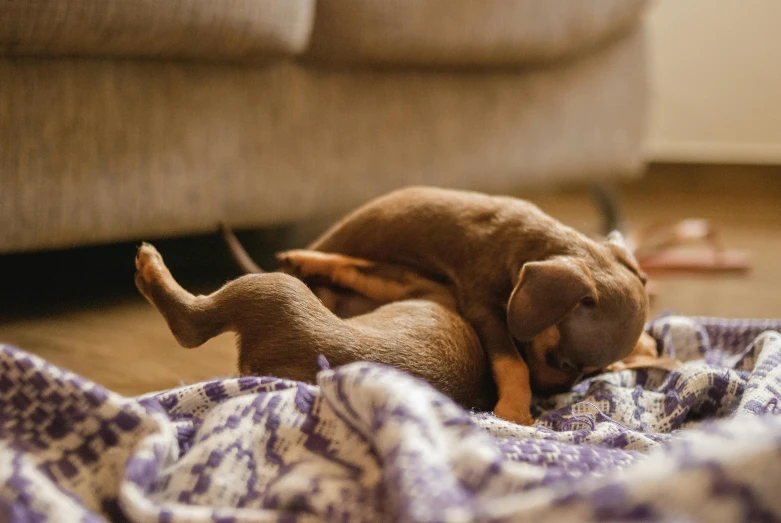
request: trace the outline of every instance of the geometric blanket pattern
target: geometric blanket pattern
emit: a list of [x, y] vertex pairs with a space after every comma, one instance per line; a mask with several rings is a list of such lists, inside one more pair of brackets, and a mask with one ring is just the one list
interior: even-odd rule
[[781, 513], [781, 322], [664, 316], [646, 326], [664, 353], [686, 362], [674, 372], [653, 369], [627, 370], [600, 375], [579, 383], [570, 392], [534, 402], [535, 426], [521, 427], [482, 412], [467, 412], [426, 384], [397, 370], [364, 361], [331, 370], [323, 359], [316, 386], [266, 376], [220, 379], [135, 398], [123, 397], [19, 349], [0, 345], [0, 521], [152, 521], [156, 522], [259, 521], [778, 521]]

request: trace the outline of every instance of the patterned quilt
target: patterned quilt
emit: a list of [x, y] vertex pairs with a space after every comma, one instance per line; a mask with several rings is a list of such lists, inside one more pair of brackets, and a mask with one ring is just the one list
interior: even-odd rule
[[667, 353], [687, 362], [677, 371], [627, 370], [591, 378], [567, 393], [536, 403], [537, 421], [534, 427], [519, 427], [484, 413], [468, 413], [422, 382], [395, 370], [367, 362], [320, 372], [316, 386], [266, 377], [217, 380], [135, 398], [125, 398], [20, 350], [0, 345], [0, 521], [231, 521], [713, 521], [779, 521], [781, 515], [781, 321], [748, 322], [669, 316], [652, 321], [647, 328]]

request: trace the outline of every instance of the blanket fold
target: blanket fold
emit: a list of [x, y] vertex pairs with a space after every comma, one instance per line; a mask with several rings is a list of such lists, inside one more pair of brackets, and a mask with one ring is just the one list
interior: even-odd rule
[[486, 413], [467, 412], [429, 386], [395, 369], [364, 362], [321, 371], [316, 386], [268, 377], [217, 380], [127, 399], [19, 349], [0, 345], [0, 521], [505, 521], [673, 520], [756, 521], [781, 519], [781, 415], [781, 321], [726, 320], [668, 316], [651, 321], [647, 331], [659, 341], [664, 353], [687, 362], [674, 372], [650, 369], [628, 370], [600, 375], [577, 384], [571, 392], [535, 402], [536, 425], [519, 427]]

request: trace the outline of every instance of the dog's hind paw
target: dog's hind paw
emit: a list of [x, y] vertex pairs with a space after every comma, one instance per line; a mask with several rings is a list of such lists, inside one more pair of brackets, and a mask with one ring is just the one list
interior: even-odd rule
[[152, 244], [144, 242], [139, 248], [136, 255], [135, 260], [136, 271], [135, 276], [135, 282], [138, 289], [148, 300], [153, 301], [154, 288], [168, 272], [161, 255]]

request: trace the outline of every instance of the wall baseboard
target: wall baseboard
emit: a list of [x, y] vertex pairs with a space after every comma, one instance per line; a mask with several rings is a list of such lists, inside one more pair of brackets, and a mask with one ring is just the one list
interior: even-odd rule
[[645, 146], [645, 157], [648, 162], [675, 163], [738, 164], [761, 165], [781, 165], [781, 144], [710, 142], [682, 141], [670, 142], [652, 141]]

